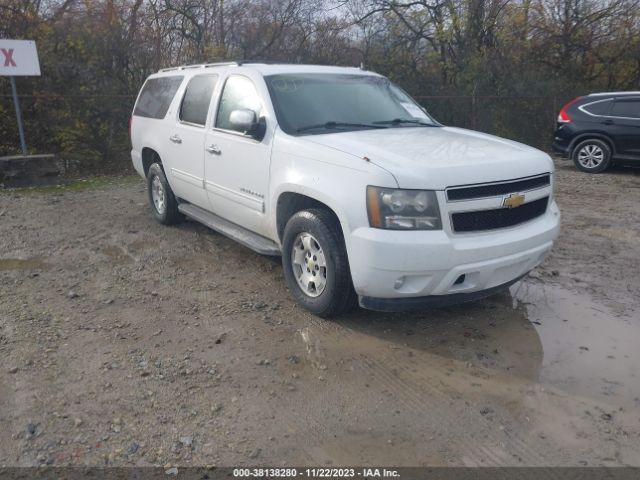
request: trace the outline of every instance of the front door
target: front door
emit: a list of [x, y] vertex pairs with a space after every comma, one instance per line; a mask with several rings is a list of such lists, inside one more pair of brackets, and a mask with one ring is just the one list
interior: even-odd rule
[[265, 200], [267, 196], [271, 148], [271, 140], [268, 134], [262, 138], [239, 130], [231, 123], [231, 112], [239, 110], [252, 110], [264, 124], [264, 102], [256, 87], [256, 82], [247, 75], [233, 74], [228, 76], [223, 86], [215, 117], [214, 128], [208, 129], [205, 142], [205, 186], [213, 212], [222, 217], [255, 232], [267, 236], [268, 229], [265, 219]]

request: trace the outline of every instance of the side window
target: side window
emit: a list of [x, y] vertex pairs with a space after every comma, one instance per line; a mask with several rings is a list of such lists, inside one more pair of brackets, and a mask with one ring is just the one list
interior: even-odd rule
[[584, 105], [582, 109], [593, 115], [607, 115], [613, 103], [613, 100], [606, 100], [602, 101], [599, 101]]
[[248, 109], [255, 112], [257, 118], [260, 118], [262, 113], [262, 103], [253, 82], [246, 77], [238, 75], [229, 76], [224, 86], [217, 112], [215, 126], [220, 129], [235, 130], [231, 124], [230, 119], [231, 112], [240, 109]]
[[640, 118], [640, 100], [636, 99], [630, 100], [623, 100], [619, 99], [615, 101], [615, 102], [611, 111], [610, 115], [615, 117], [636, 118]]
[[200, 75], [194, 77], [190, 80], [185, 92], [180, 109], [179, 116], [181, 121], [204, 126], [206, 122], [207, 115], [211, 99], [218, 77], [218, 75]]
[[165, 116], [177, 90], [182, 82], [184, 76], [169, 76], [149, 79], [145, 82], [135, 107], [133, 115], [157, 119], [163, 119]]

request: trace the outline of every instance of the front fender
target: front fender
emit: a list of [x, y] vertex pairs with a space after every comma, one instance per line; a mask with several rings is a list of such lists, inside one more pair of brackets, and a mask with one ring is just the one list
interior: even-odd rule
[[306, 141], [298, 137], [291, 137], [284, 135], [276, 135], [272, 156], [269, 195], [269, 221], [272, 238], [278, 238], [277, 227], [277, 207], [280, 196], [284, 193], [289, 192], [304, 195], [328, 206], [338, 217], [343, 232], [348, 254], [350, 249], [350, 233], [357, 228], [368, 226], [368, 220], [366, 204], [366, 185], [374, 185], [393, 188], [397, 187], [396, 181], [390, 173], [364, 159]]

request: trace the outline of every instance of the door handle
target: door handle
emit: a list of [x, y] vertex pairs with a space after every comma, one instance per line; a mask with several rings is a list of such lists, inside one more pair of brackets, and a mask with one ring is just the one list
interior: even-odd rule
[[174, 136], [169, 137], [169, 140], [174, 143], [179, 144], [183, 143], [182, 142], [181, 138], [176, 134], [172, 135]]
[[614, 123], [614, 121], [610, 119], [607, 119], [602, 122], [602, 123], [606, 125], [613, 125]]
[[221, 154], [221, 150], [220, 149], [217, 145], [213, 144], [210, 145], [206, 147], [207, 152], [218, 155]]

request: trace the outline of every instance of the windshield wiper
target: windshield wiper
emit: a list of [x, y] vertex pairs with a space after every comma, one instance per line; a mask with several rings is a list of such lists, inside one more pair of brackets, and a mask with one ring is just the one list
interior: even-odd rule
[[317, 124], [305, 126], [296, 129], [296, 132], [300, 132], [315, 129], [329, 129], [345, 127], [350, 127], [373, 128], [379, 129], [382, 128], [389, 128], [382, 125], [377, 124], [355, 123], [345, 122], [329, 121], [322, 124]]
[[372, 123], [382, 125], [397, 125], [403, 123], [408, 123], [431, 127], [438, 126], [431, 123], [424, 123], [423, 121], [414, 119], [408, 119], [396, 118], [391, 120], [376, 121]]

